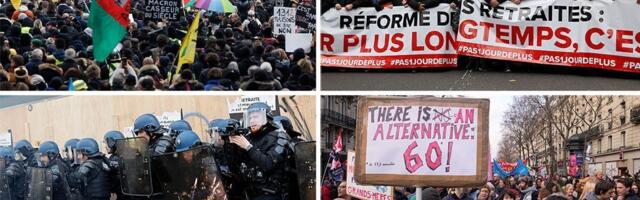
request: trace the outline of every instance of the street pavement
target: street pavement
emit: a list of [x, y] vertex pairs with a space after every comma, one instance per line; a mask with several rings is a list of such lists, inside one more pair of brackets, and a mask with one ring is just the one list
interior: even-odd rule
[[588, 91], [592, 90], [599, 91], [640, 90], [640, 75], [617, 73], [597, 70], [555, 67], [530, 69], [532, 68], [512, 68], [508, 73], [503, 69], [465, 70], [460, 69], [438, 70], [371, 70], [322, 68], [321, 76], [321, 90], [436, 90], [440, 91], [471, 90], [551, 90], [556, 91], [573, 90]]

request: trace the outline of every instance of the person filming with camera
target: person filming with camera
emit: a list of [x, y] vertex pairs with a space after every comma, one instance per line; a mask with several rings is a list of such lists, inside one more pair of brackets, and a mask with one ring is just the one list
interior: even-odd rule
[[290, 153], [286, 145], [289, 143], [289, 136], [275, 125], [270, 107], [266, 103], [258, 102], [250, 105], [244, 113], [244, 117], [243, 126], [249, 129], [248, 135], [235, 135], [229, 136], [230, 143], [237, 145], [244, 151], [245, 155], [242, 163], [247, 165], [246, 169], [241, 170], [246, 179], [250, 180], [245, 192], [250, 199], [262, 199], [266, 200], [277, 199], [286, 199], [288, 195], [287, 184], [285, 170], [286, 160]]

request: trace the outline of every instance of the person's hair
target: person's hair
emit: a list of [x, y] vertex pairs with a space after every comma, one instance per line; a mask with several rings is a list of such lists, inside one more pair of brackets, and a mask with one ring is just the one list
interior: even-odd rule
[[273, 50], [272, 52], [278, 56], [276, 57], [280, 60], [283, 60], [288, 59], [287, 55], [285, 51], [286, 50], [284, 50], [280, 48]]
[[[490, 194], [492, 190], [489, 186], [485, 184], [486, 185], [484, 185], [478, 189], [478, 193], [476, 197], [477, 200], [477, 196], [478, 198], [480, 194], [482, 189], [487, 189], [487, 190], [489, 194], [487, 195], [491, 195]], [[490, 199], [489, 197], [488, 199]]]
[[500, 200], [502, 200], [506, 197], [504, 196], [508, 196], [512, 198], [512, 199], [516, 199], [517, 195], [518, 197], [519, 195], [516, 191], [511, 189], [508, 189], [503, 192], [503, 193], [499, 195], [497, 199]]
[[11, 56], [11, 60], [15, 63], [15, 66], [20, 66], [24, 65], [24, 60], [22, 56], [20, 55], [13, 55], [15, 56]]
[[616, 183], [620, 183], [624, 185], [626, 188], [630, 188], [632, 186], [633, 180], [630, 178], [621, 178], [617, 180], [616, 179]]
[[545, 198], [551, 194], [551, 192], [545, 188], [543, 188], [539, 190], [538, 195], [538, 200], [541, 200]]
[[314, 72], [314, 70], [313, 66], [309, 60], [307, 59], [300, 59], [297, 64], [299, 66], [302, 73], [306, 73], [310, 74]]
[[155, 90], [154, 81], [152, 77], [150, 76], [144, 76], [139, 80], [138, 85], [139, 83], [139, 89], [147, 91], [151, 91]]
[[23, 82], [17, 82], [15, 86], [15, 90], [23, 91], [27, 91], [29, 90], [29, 86]]
[[216, 67], [209, 69], [209, 71], [207, 73], [207, 79], [210, 80], [219, 79], [223, 77], [223, 70], [219, 68], [214, 68]]
[[[563, 192], [567, 193], [565, 192], [570, 188], [575, 189], [573, 185], [570, 183], [568, 184], [566, 184], [563, 188]], [[566, 194], [569, 195], [573, 195], [571, 194]]]
[[546, 200], [568, 200], [568, 198], [564, 196], [560, 195], [551, 195], [547, 197]]
[[579, 200], [586, 199], [586, 198], [588, 194], [589, 193], [594, 191], [595, 186], [597, 182], [597, 179], [594, 177], [589, 177], [581, 180], [579, 183], [582, 183], [582, 189], [581, 194]]
[[608, 191], [614, 188], [615, 186], [612, 182], [604, 180], [599, 182], [595, 185], [594, 194], [597, 195], [602, 195], [606, 193]]

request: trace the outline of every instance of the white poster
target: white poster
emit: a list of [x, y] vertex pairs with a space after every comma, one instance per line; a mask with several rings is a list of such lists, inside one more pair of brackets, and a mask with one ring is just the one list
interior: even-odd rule
[[288, 52], [293, 52], [297, 49], [300, 48], [304, 49], [304, 53], [309, 53], [311, 49], [312, 39], [313, 41], [312, 34], [306, 33], [299, 33], [297, 34], [286, 34], [285, 37], [285, 41], [294, 41], [292, 42], [286, 42], [285, 45], [285, 51]]
[[608, 177], [613, 178], [613, 177], [618, 175], [617, 163], [615, 162], [607, 162], [606, 165], [605, 171], [605, 175]]
[[242, 114], [252, 103], [259, 102], [263, 102], [270, 106], [271, 110], [276, 110], [276, 96], [243, 96], [230, 103], [229, 108], [229, 113], [232, 114], [238, 114], [236, 113]]
[[354, 175], [355, 152], [351, 151], [348, 151], [347, 162], [347, 193], [348, 195], [362, 199], [383, 200], [392, 200], [394, 191], [392, 186], [379, 186], [363, 185], [359, 185], [355, 180]]
[[274, 14], [273, 19], [274, 25], [273, 30], [275, 35], [286, 34], [290, 34], [295, 33], [296, 29], [296, 8], [282, 7], [274, 7]]
[[168, 128], [171, 123], [173, 122], [181, 119], [181, 115], [180, 112], [164, 112], [160, 115], [155, 115], [156, 117], [159, 121], [162, 127], [167, 128]]
[[472, 152], [477, 152], [478, 138], [478, 108], [419, 106], [368, 106], [366, 156], [365, 170], [366, 174], [404, 175], [431, 175], [454, 176], [473, 176], [477, 174], [477, 154]]
[[8, 147], [12, 146], [12, 134], [10, 132], [6, 132], [4, 133], [0, 133], [0, 146]]

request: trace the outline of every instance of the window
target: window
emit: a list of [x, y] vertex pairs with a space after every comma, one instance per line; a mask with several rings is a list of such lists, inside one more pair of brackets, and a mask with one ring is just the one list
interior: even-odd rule
[[610, 136], [612, 135], [608, 136], [608, 142], [609, 146], [608, 150], [611, 150], [612, 148], [612, 136]]
[[601, 153], [602, 146], [601, 142], [603, 142], [601, 140], [603, 139], [598, 139], [598, 149], [597, 153]]
[[626, 122], [626, 102], [624, 101], [620, 103], [620, 104], [622, 108], [622, 115], [620, 117], [621, 126], [625, 124]]
[[608, 124], [608, 129], [612, 129], [613, 122], [612, 113], [612, 109], [609, 109], [608, 112], [608, 116], [610, 120]]
[[626, 145], [626, 133], [627, 132], [623, 131], [621, 133], [621, 147], [625, 147]]

